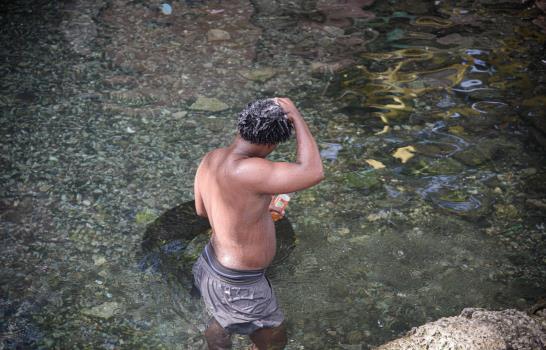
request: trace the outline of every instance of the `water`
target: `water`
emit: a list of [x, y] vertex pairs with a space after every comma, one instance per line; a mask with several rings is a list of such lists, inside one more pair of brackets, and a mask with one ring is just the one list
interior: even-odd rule
[[[529, 21], [539, 14], [515, 1], [380, 1], [362, 10], [330, 9], [325, 1], [173, 2], [171, 16], [161, 15], [154, 3], [116, 0], [107, 3], [2, 2], [0, 106], [2, 132], [1, 253], [0, 336], [2, 348], [202, 348], [206, 318], [201, 303], [190, 295], [188, 271], [206, 236], [206, 223], [194, 222], [186, 202], [192, 199], [193, 175], [200, 158], [209, 150], [229, 143], [234, 134], [235, 115], [248, 101], [265, 96], [288, 96], [296, 101], [320, 144], [327, 177], [320, 185], [297, 194], [291, 202], [278, 260], [269, 274], [287, 318], [290, 349], [339, 349], [379, 345], [426, 321], [458, 314], [465, 307], [526, 309], [546, 294], [545, 220], [546, 169], [544, 162], [544, 44], [546, 37]], [[273, 159], [294, 159], [295, 142], [280, 146]], [[199, 95], [220, 100], [209, 111], [195, 110]], [[230, 38], [217, 41], [206, 36], [209, 29], [225, 30]], [[375, 170], [366, 160], [380, 161], [386, 168]], [[236, 337], [237, 347], [249, 341]]]

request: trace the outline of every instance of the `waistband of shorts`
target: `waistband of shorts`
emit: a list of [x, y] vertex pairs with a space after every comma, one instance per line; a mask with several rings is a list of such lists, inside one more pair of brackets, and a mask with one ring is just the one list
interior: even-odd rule
[[239, 283], [247, 283], [256, 281], [263, 277], [265, 273], [265, 269], [253, 270], [238, 270], [229, 268], [224, 266], [218, 261], [213, 248], [210, 242], [205, 246], [202, 255], [204, 259], [207, 264], [216, 274], [230, 282]]

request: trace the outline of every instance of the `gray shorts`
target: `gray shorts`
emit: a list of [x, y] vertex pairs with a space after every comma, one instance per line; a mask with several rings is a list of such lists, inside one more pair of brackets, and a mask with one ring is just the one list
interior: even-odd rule
[[200, 291], [207, 309], [223, 328], [230, 333], [249, 334], [259, 329], [279, 326], [284, 320], [283, 314], [279, 307], [270, 283], [265, 274], [265, 270], [236, 270], [227, 268], [218, 262], [209, 242], [193, 267], [194, 284]]

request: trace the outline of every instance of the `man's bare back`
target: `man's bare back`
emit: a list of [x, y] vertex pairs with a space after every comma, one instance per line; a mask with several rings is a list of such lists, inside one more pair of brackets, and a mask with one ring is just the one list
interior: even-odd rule
[[213, 233], [211, 240], [219, 261], [223, 265], [230, 268], [243, 270], [266, 268], [274, 258], [276, 245], [274, 225], [268, 210], [272, 195], [257, 193], [248, 189], [238, 181], [238, 169], [249, 157], [236, 153], [233, 146], [226, 148], [217, 149], [207, 154], [202, 161], [196, 175], [196, 186], [199, 190]]

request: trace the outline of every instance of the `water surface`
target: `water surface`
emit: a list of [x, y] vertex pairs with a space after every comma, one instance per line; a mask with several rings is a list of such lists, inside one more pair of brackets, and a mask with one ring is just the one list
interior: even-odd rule
[[[292, 232], [269, 274], [288, 321], [289, 349], [367, 349], [396, 337], [415, 326], [441, 317], [459, 314], [464, 307], [526, 309], [546, 294], [545, 220], [546, 169], [544, 155], [544, 35], [530, 22], [539, 12], [516, 1], [379, 1], [361, 10], [331, 9], [326, 1], [176, 2], [169, 18], [156, 10], [154, 2], [113, 0], [99, 10], [61, 2], [23, 1], [2, 4], [0, 105], [2, 138], [1, 248], [0, 348], [136, 348], [199, 349], [205, 345], [201, 334], [207, 319], [201, 303], [190, 295], [188, 270], [206, 236], [206, 224], [192, 221], [191, 213], [175, 211], [192, 198], [193, 175], [200, 158], [209, 150], [229, 143], [234, 134], [235, 115], [247, 101], [266, 96], [288, 96], [297, 102], [319, 143], [327, 177], [320, 185], [297, 194], [290, 204], [286, 232]], [[273, 160], [294, 159], [294, 140], [276, 150]], [[87, 19], [96, 18], [96, 35], [70, 26]], [[95, 37], [75, 54], [67, 38]], [[195, 109], [200, 96], [219, 99], [216, 108]], [[209, 29], [225, 29], [230, 39], [216, 41], [206, 37]], [[235, 337], [237, 347], [248, 343], [247, 339]]]

